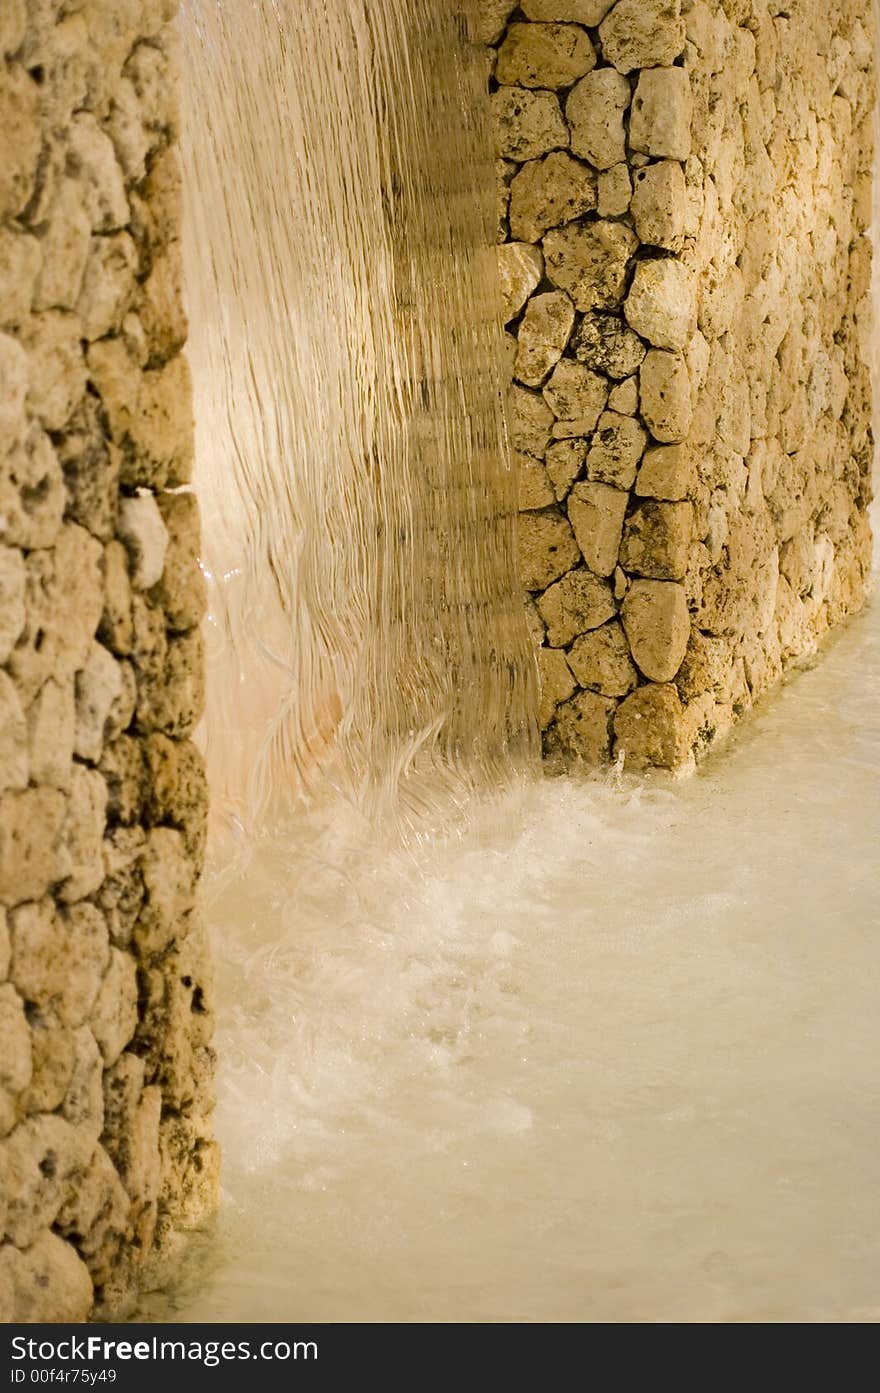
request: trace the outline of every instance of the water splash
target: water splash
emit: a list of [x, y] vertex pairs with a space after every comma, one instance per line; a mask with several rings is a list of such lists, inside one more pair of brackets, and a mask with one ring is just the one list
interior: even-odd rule
[[491, 144], [484, 122], [484, 75], [456, 4], [424, 0], [274, 0], [184, 0], [181, 19], [184, 61], [182, 131], [186, 282], [197, 429], [196, 487], [202, 502], [209, 595], [207, 752], [215, 807], [246, 826], [261, 826], [300, 799], [335, 791], [370, 824], [390, 814], [404, 830], [423, 827], [477, 790], [500, 786], [534, 758], [536, 685], [514, 560], [515, 501], [501, 406], [502, 369], [491, 230]]

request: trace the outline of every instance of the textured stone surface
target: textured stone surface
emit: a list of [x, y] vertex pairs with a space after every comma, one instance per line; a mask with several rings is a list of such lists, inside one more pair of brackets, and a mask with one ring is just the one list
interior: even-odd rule
[[601, 25], [600, 32], [604, 56], [623, 73], [673, 63], [684, 49], [685, 27], [681, 15], [681, 0], [618, 0]]
[[[503, 86], [492, 98], [501, 120], [502, 185], [539, 190], [541, 161], [550, 151], [568, 151], [547, 170], [584, 169], [595, 176], [595, 205], [580, 210], [566, 197], [533, 199], [527, 229], [546, 278], [518, 292], [539, 299], [553, 286], [571, 298], [576, 320], [551, 374], [511, 397], [511, 431], [519, 456], [521, 506], [532, 510], [562, 503], [575, 526], [580, 553], [603, 577], [576, 565], [536, 597], [535, 638], [543, 655], [566, 645], [567, 668], [548, 658], [541, 719], [551, 768], [609, 754], [607, 711], [581, 694], [621, 705], [609, 719], [630, 765], [675, 765], [702, 756], [788, 667], [814, 651], [826, 630], [862, 604], [869, 564], [870, 389], [865, 357], [869, 324], [873, 61], [868, 0], [809, 0], [787, 8], [759, 0], [530, 0], [512, 15], [518, 43], [536, 54], [545, 42], [540, 25], [579, 25], [589, 29], [598, 61], [570, 84], [545, 91]], [[627, 644], [632, 672], [615, 690], [595, 676], [607, 645]], [[609, 505], [617, 511], [626, 500], [614, 565]], [[520, 300], [526, 332], [512, 359], [529, 355], [532, 316]], [[490, 6], [495, 45], [507, 43], [497, 4]], [[553, 692], [562, 717], [548, 711]]]
[[601, 219], [587, 223], [577, 223], [547, 232], [543, 241], [546, 275], [552, 283], [570, 294], [577, 309], [584, 312], [597, 308], [613, 308], [621, 303], [625, 292], [628, 263], [637, 246], [635, 234], [622, 223]]
[[568, 515], [582, 555], [589, 569], [599, 576], [609, 577], [615, 569], [620, 548], [622, 527], [627, 504], [627, 493], [602, 483], [584, 482], [574, 485], [568, 498]]
[[571, 149], [574, 154], [586, 160], [597, 170], [605, 170], [624, 161], [626, 146], [624, 116], [629, 106], [631, 94], [629, 82], [612, 68], [602, 67], [587, 75], [573, 89], [566, 101], [565, 114], [571, 133]]
[[511, 182], [508, 217], [511, 236], [524, 242], [536, 243], [547, 229], [568, 223], [596, 207], [596, 173], [564, 151], [549, 153], [544, 159], [527, 162]]
[[[203, 933], [191, 928], [205, 833], [206, 793], [201, 758], [187, 737], [199, 709], [201, 685], [200, 621], [204, 611], [196, 502], [183, 492], [192, 457], [192, 425], [179, 268], [179, 213], [174, 186], [173, 0], [145, 5], [6, 0], [0, 7], [0, 126], [4, 154], [0, 164], [0, 1139], [0, 1314], [9, 1321], [75, 1321], [124, 1301], [144, 1270], [154, 1276], [183, 1228], [214, 1203], [217, 1166], [210, 1130], [211, 1021]], [[541, 279], [541, 264], [511, 272], [517, 313]], [[519, 140], [537, 140], [541, 119], [524, 115]], [[561, 144], [568, 140], [556, 96], [556, 119]], [[549, 440], [553, 415], [539, 396]]]
[[595, 65], [595, 51], [585, 30], [578, 25], [534, 22], [511, 24], [499, 49], [495, 74], [499, 84], [518, 84], [526, 88], [543, 89], [568, 88]]
[[514, 375], [520, 382], [533, 387], [541, 385], [560, 358], [569, 338], [574, 321], [575, 312], [570, 300], [563, 292], [549, 292], [533, 297], [529, 302], [518, 333]]

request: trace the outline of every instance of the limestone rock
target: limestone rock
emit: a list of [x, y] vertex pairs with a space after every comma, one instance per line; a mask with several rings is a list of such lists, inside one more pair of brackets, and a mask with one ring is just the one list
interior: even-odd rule
[[519, 162], [536, 159], [550, 151], [567, 147], [569, 143], [569, 135], [557, 95], [549, 91], [530, 91], [516, 86], [500, 86], [491, 98], [498, 153], [504, 158]]
[[690, 622], [684, 586], [674, 582], [636, 579], [630, 586], [623, 603], [621, 614], [624, 629], [634, 660], [645, 677], [654, 682], [671, 682], [680, 666], [686, 652], [690, 631]]
[[14, 1096], [26, 1089], [32, 1079], [32, 1061], [31, 1036], [22, 1001], [12, 984], [4, 983], [0, 988], [0, 1088]]
[[692, 419], [692, 406], [690, 380], [686, 362], [682, 356], [662, 350], [650, 350], [639, 369], [641, 413], [651, 433], [657, 441], [664, 443], [676, 443], [686, 440]]
[[556, 742], [568, 766], [583, 764], [593, 765], [609, 760], [611, 748], [611, 720], [617, 703], [591, 691], [583, 691], [557, 708], [555, 727]]
[[487, 44], [494, 44], [502, 37], [510, 16], [517, 7], [517, 0], [479, 0], [476, 18], [475, 35], [478, 41]]
[[30, 1081], [21, 1099], [23, 1109], [29, 1113], [53, 1112], [61, 1105], [66, 1095], [73, 1073], [75, 1058], [75, 1037], [71, 1029], [46, 1023], [41, 1018], [32, 1025], [30, 1043], [33, 1068]]
[[78, 319], [72, 314], [59, 311], [48, 311], [32, 319], [22, 335], [22, 341], [28, 351], [30, 359], [30, 383], [27, 403], [46, 431], [58, 431], [64, 428], [85, 390], [86, 374], [81, 345], [81, 333]]
[[62, 864], [61, 836], [67, 801], [59, 791], [46, 788], [30, 788], [24, 791], [7, 793], [0, 800], [0, 902], [12, 907], [22, 901], [39, 899], [58, 878]]
[[112, 141], [101, 129], [93, 114], [83, 111], [73, 116], [68, 139], [73, 167], [82, 183], [86, 207], [89, 214], [92, 228], [95, 232], [106, 233], [124, 228], [129, 220], [129, 209], [123, 176], [116, 159]]
[[685, 26], [681, 14], [681, 0], [618, 0], [600, 26], [603, 54], [622, 74], [641, 68], [653, 68], [674, 63], [685, 48]]
[[539, 387], [559, 359], [567, 343], [574, 322], [575, 312], [570, 300], [564, 292], [558, 291], [535, 296], [529, 301], [519, 329], [517, 354], [514, 371], [516, 378], [528, 386]]
[[118, 331], [135, 294], [135, 276], [138, 270], [138, 254], [132, 238], [125, 232], [114, 235], [93, 238], [76, 307], [82, 327], [82, 336], [90, 341]]
[[551, 438], [553, 422], [553, 413], [541, 395], [514, 385], [508, 393], [507, 402], [507, 418], [513, 447], [536, 458], [542, 457]]
[[516, 469], [518, 486], [518, 508], [522, 511], [541, 509], [556, 502], [554, 490], [543, 463], [523, 454], [517, 454], [514, 461]]
[[118, 534], [129, 550], [131, 582], [140, 589], [149, 589], [159, 581], [163, 572], [168, 541], [168, 534], [155, 497], [152, 493], [142, 492], [136, 496], [123, 498], [119, 506]]
[[[101, 1052], [89, 1027], [85, 1025], [74, 1032], [74, 1068], [61, 1110], [63, 1117], [73, 1125], [84, 1139], [95, 1142], [104, 1130], [104, 1103], [102, 1081], [103, 1069]], [[71, 910], [71, 917], [82, 916], [93, 906], [83, 905]]]
[[538, 610], [547, 627], [547, 643], [553, 647], [564, 647], [580, 634], [596, 628], [614, 616], [616, 610], [609, 585], [585, 569], [581, 568], [570, 572], [538, 598]]
[[601, 483], [613, 485], [617, 489], [630, 490], [636, 477], [636, 468], [645, 448], [648, 437], [641, 425], [633, 416], [627, 416], [608, 410], [600, 416], [586, 462], [588, 479]]
[[639, 401], [638, 380], [636, 376], [632, 376], [615, 386], [609, 395], [608, 406], [609, 411], [625, 415], [634, 416], [638, 411]]
[[68, 904], [94, 893], [101, 884], [103, 877], [103, 837], [106, 820], [107, 792], [106, 784], [98, 771], [74, 762], [63, 834], [63, 848], [68, 874], [59, 891], [59, 898]]
[[4, 157], [0, 167], [0, 221], [15, 217], [24, 210], [31, 196], [41, 148], [40, 105], [39, 87], [19, 64], [4, 64], [0, 70], [0, 128], [4, 133]]
[[21, 905], [12, 915], [12, 980], [23, 998], [37, 1006], [44, 1018], [56, 1020], [63, 1027], [81, 1026], [92, 1009], [108, 960], [108, 943], [106, 926], [100, 913], [92, 904], [79, 904], [61, 914], [54, 909], [51, 901], [45, 900]]
[[98, 631], [99, 637], [116, 655], [126, 655], [131, 652], [133, 639], [132, 601], [126, 548], [119, 541], [115, 540], [108, 543], [104, 553], [105, 586], [104, 591], [104, 606]]
[[27, 728], [25, 717], [17, 690], [5, 672], [0, 668], [0, 791], [11, 789], [23, 789], [27, 787], [29, 775]]
[[58, 183], [41, 242], [41, 268], [34, 292], [33, 307], [38, 311], [49, 309], [73, 310], [77, 303], [89, 254], [91, 238], [91, 222], [83, 202], [80, 182], [65, 177]]
[[540, 687], [539, 726], [544, 730], [553, 718], [558, 705], [569, 698], [576, 689], [576, 683], [569, 668], [565, 655], [561, 650], [543, 647], [538, 650], [538, 660]]
[[687, 346], [696, 327], [696, 311], [693, 275], [680, 261], [670, 258], [639, 261], [625, 305], [625, 315], [632, 328], [656, 347], [680, 351]]
[[686, 445], [655, 446], [645, 453], [635, 484], [635, 493], [639, 496], [678, 502], [687, 498], [692, 487], [694, 474], [692, 454]]
[[27, 25], [26, 0], [8, 0], [0, 16], [0, 57], [12, 57], [21, 46], [24, 41]]
[[543, 276], [543, 255], [541, 249], [526, 242], [509, 242], [497, 247], [504, 320], [506, 324], [517, 317], [531, 294], [535, 290]]
[[606, 577], [611, 575], [616, 565], [627, 501], [627, 493], [601, 483], [587, 482], [573, 485], [568, 502], [568, 513], [580, 550], [589, 569], [597, 575]]
[[532, 89], [568, 88], [596, 65], [595, 51], [586, 31], [578, 25], [533, 22], [511, 24], [498, 53], [495, 76], [500, 84], [515, 84]]
[[626, 639], [619, 622], [613, 621], [577, 638], [568, 654], [569, 665], [581, 687], [597, 691], [607, 697], [621, 697], [627, 695], [638, 683], [638, 673], [632, 661]]
[[27, 429], [27, 422], [24, 409], [30, 380], [31, 366], [27, 355], [18, 340], [7, 334], [0, 334], [0, 378], [4, 388], [0, 402], [0, 437], [4, 442], [4, 451], [8, 451], [14, 444], [23, 439]]
[[632, 196], [632, 185], [628, 164], [621, 162], [599, 173], [597, 187], [597, 210], [601, 218], [609, 218], [623, 216], [629, 208]]
[[597, 27], [615, 0], [523, 0], [519, 7], [530, 20], [580, 24], [589, 27]]
[[585, 312], [598, 308], [613, 308], [619, 305], [624, 297], [629, 260], [637, 248], [636, 236], [625, 224], [600, 219], [587, 224], [574, 224], [548, 232], [543, 239], [546, 275], [552, 283], [570, 294], [578, 311]]
[[544, 389], [544, 398], [556, 419], [552, 433], [558, 438], [583, 436], [592, 432], [607, 400], [607, 383], [602, 377], [570, 359], [560, 359]]
[[649, 68], [641, 73], [632, 102], [630, 122], [629, 141], [632, 150], [660, 159], [686, 161], [691, 154], [691, 127], [693, 106], [689, 75], [684, 68]]
[[137, 670], [138, 688], [137, 722], [143, 732], [159, 730], [178, 738], [190, 735], [202, 715], [204, 703], [203, 637], [199, 629], [169, 639], [162, 665], [151, 671]]
[[51, 1225], [84, 1169], [84, 1142], [69, 1123], [57, 1115], [44, 1115], [22, 1122], [3, 1145], [9, 1169], [9, 1200], [5, 1235], [20, 1248], [26, 1248], [37, 1241], [42, 1230]]
[[546, 471], [554, 489], [557, 501], [563, 501], [575, 480], [583, 469], [586, 455], [586, 443], [583, 439], [567, 438], [555, 442], [547, 448], [545, 456]]
[[66, 1201], [58, 1215], [57, 1227], [62, 1234], [74, 1236], [80, 1254], [87, 1264], [92, 1281], [97, 1285], [104, 1285], [110, 1280], [119, 1256], [120, 1246], [130, 1234], [129, 1214], [131, 1208], [129, 1198], [104, 1148], [98, 1144], [95, 1149], [88, 1167], [76, 1190]]
[[526, 590], [543, 590], [580, 560], [580, 553], [568, 520], [555, 510], [541, 513], [524, 513], [519, 520], [519, 563], [521, 580]]
[[635, 333], [617, 315], [594, 313], [586, 313], [572, 336], [572, 351], [579, 362], [614, 379], [629, 378], [637, 371], [647, 352], [646, 347]]
[[54, 1233], [46, 1231], [36, 1238], [32, 1245], [22, 1250], [6, 1245], [0, 1250], [7, 1268], [13, 1295], [12, 1319], [19, 1323], [62, 1322], [81, 1322], [87, 1318], [93, 1303], [93, 1287], [87, 1269], [71, 1245]]
[[122, 693], [123, 683], [121, 666], [102, 644], [95, 642], [91, 646], [86, 664], [76, 677], [76, 702], [75, 753], [82, 759], [96, 764], [100, 759], [104, 744], [105, 734], [112, 710]]
[[662, 502], [651, 500], [638, 505], [627, 520], [620, 555], [621, 566], [628, 573], [659, 580], [680, 580], [686, 575], [693, 523], [693, 510], [690, 502]]
[[7, 227], [0, 227], [0, 325], [12, 329], [19, 326], [31, 312], [36, 286], [42, 264], [42, 254], [38, 240], [22, 230], [14, 231]]
[[685, 719], [678, 694], [674, 686], [650, 684], [640, 687], [621, 703], [614, 717], [615, 754], [624, 754], [626, 766], [637, 769], [651, 767], [674, 768], [681, 764], [686, 754]]
[[603, 67], [594, 70], [577, 83], [567, 98], [565, 112], [571, 134], [571, 149], [574, 154], [586, 160], [598, 170], [606, 170], [625, 161], [625, 143], [624, 116], [629, 106], [631, 94], [629, 81], [613, 68]]
[[687, 189], [684, 172], [680, 163], [673, 160], [664, 160], [636, 170], [630, 207], [637, 234], [643, 243], [672, 251], [680, 251], [684, 241], [687, 211]]
[[133, 1037], [138, 1021], [138, 993], [136, 963], [132, 955], [111, 946], [109, 964], [92, 1009], [90, 1021], [91, 1028], [101, 1052], [106, 1067], [112, 1066]]
[[596, 174], [565, 151], [555, 151], [538, 160], [527, 162], [513, 179], [510, 186], [509, 220], [511, 237], [524, 242], [535, 244], [546, 230], [567, 224], [596, 207]]
[[67, 516], [105, 542], [113, 537], [116, 529], [118, 512], [120, 461], [121, 453], [117, 447], [107, 441], [105, 425], [98, 401], [89, 394], [81, 403], [66, 424], [63, 436], [55, 441], [67, 493]]
[[167, 534], [167, 545], [164, 568], [156, 592], [165, 612], [170, 628], [178, 631], [190, 629], [200, 624], [205, 614], [207, 602], [204, 579], [199, 562], [200, 542], [199, 509], [196, 494], [185, 492], [159, 494], [157, 501]]
[[35, 424], [24, 438], [12, 446], [0, 471], [0, 539], [9, 545], [29, 549], [52, 547], [60, 528], [65, 506], [65, 489], [60, 465], [48, 435]]

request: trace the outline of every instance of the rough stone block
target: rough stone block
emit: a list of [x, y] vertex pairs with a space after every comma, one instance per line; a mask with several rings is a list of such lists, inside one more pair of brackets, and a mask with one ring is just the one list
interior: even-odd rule
[[606, 577], [611, 575], [616, 565], [627, 501], [627, 493], [601, 483], [587, 482], [574, 485], [568, 498], [568, 514], [582, 555], [589, 569], [597, 575]]

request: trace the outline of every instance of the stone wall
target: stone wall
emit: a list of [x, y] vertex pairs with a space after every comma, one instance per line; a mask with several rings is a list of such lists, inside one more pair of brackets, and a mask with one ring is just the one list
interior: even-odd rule
[[201, 759], [189, 737], [201, 709], [201, 593], [196, 502], [184, 491], [191, 463], [191, 418], [180, 285], [179, 196], [171, 21], [177, 0], [2, 0], [0, 11], [0, 862], [0, 1319], [29, 1321], [83, 1318], [97, 1305], [111, 1310], [213, 1200], [218, 1163], [210, 1132], [212, 1054], [204, 930], [195, 901], [204, 843], [206, 795]]
[[868, 367], [873, 76], [872, 0], [521, 0], [483, 0], [483, 39], [489, 43], [501, 189], [499, 241], [512, 379], [509, 420], [519, 467], [521, 566], [540, 664], [545, 753], [556, 768], [624, 756], [630, 765], [680, 766], [698, 758], [791, 666], [813, 652], [826, 630], [862, 605], [871, 548], [867, 521], [872, 453]]

